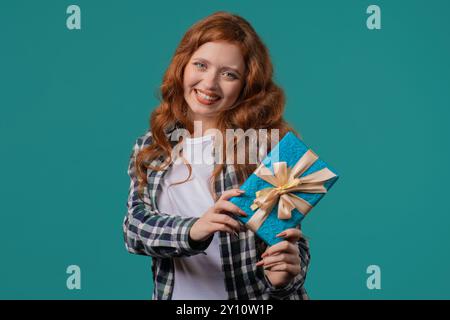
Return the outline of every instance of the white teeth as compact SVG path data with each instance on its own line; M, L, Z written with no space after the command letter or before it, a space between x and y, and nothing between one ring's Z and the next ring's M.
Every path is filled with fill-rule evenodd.
M196 89L196 94L199 95L203 98L210 101L218 100L220 98L218 97L212 97L205 94L197 90Z

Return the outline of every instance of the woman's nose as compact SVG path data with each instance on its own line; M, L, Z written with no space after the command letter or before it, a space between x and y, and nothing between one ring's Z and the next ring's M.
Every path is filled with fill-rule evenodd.
M204 78L203 79L204 84L206 87L205 89L213 90L217 88L218 84L218 75L214 72L210 72L206 73Z

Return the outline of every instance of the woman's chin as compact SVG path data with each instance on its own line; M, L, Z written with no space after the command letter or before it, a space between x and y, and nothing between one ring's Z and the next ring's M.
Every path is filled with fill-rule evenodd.
M196 104L192 107L190 107L191 110L194 115L199 116L203 116L208 117L214 116L217 112L217 106L209 106Z

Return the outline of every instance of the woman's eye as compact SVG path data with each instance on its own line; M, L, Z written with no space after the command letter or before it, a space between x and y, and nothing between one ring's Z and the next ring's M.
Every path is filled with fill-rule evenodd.
M238 78L234 73L228 72L223 73L229 78L233 79L237 79Z
M198 67L200 69L202 69L206 67L204 63L198 62L194 62L194 65Z

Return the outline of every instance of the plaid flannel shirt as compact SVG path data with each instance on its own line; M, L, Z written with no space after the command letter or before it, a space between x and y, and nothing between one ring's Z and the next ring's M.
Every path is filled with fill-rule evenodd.
M174 270L173 257L185 257L197 254L206 254L204 251L212 241L212 237L196 246L189 239L189 230L199 217L183 217L159 211L156 204L156 199L162 190L161 182L168 168L161 171L147 170L148 182L144 189L143 202L138 195L138 181L136 173L136 156L139 151L152 143L151 129L144 134L137 139L130 157L128 173L131 180L127 204L127 212L123 224L124 239L126 248L132 254L152 256L152 269L154 285L152 299L157 300L171 300L174 284ZM253 299L266 300L270 299L289 300L303 300L308 299L304 284L310 259L309 246L307 240L301 239L298 243L301 261L301 271L290 283L282 287L274 287L265 274L262 266L256 266L267 245L250 230L246 228L239 233L239 237L232 236L228 233L220 231L220 249L225 285L230 300L242 299L247 300ZM227 164L221 173L220 178L215 184L215 192L218 197L226 190L239 187L233 164ZM177 143L172 141L171 134L179 125L172 125L164 131L173 145ZM150 164L159 165L166 160L161 157Z

